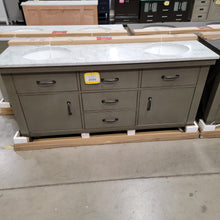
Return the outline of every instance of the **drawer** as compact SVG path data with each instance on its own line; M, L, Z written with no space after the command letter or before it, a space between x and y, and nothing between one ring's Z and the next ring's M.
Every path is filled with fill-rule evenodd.
M112 92L92 93L86 93L82 94L83 102L83 106L84 110L101 110L120 109L124 108L129 109L135 109L136 107L137 93L136 91L125 91L121 92Z
M210 0L195 0L194 7L195 9L196 5L198 7L205 6L209 6L210 4Z
M109 112L89 113L85 113L85 125L86 129L99 128L110 128L119 127L134 126L135 124L135 111L111 111L113 112Z
M200 14L193 14L191 21L193 22L200 21L205 21L207 18L207 12L206 14L202 14L198 13Z
M173 69L146 70L143 70L141 87L153 87L168 86L187 85L194 85L196 84L199 73L199 68L175 68Z
M80 78L82 90L97 90L110 89L129 88L137 88L138 84L138 72L137 70L133 71L121 71L114 70L110 71L107 71L99 72L100 74L101 82L98 84L85 84L84 79L84 73L82 73L80 74Z
M194 9L193 14L204 14L208 13L209 8L208 4L207 6L199 6L195 8Z
M13 77L15 86L18 93L33 92L49 92L62 91L66 91L77 90L77 85L76 74L33 74L29 75L26 74L22 75L14 75Z

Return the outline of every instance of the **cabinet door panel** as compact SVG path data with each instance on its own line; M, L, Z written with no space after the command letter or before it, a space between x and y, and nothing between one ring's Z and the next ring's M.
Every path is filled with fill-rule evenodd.
M79 102L78 94L71 93L66 91L65 93L59 94L31 95L19 95L20 100L28 126L31 132L37 131L40 132L44 131L67 130L73 130L82 128L81 122Z
M189 112L192 99L194 91L194 88L180 88L176 89L148 89L141 91L140 103L139 116L139 125L150 124L155 124L176 123L185 123L187 119L188 112Z

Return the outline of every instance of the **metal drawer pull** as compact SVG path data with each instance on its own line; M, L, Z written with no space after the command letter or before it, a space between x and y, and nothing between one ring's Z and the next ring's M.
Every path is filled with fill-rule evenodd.
M56 84L56 81L54 80L47 82L36 81L37 85L52 85Z
M113 123L118 121L120 119L116 118L112 120L103 119L102 121L106 123Z
M104 104L114 104L119 102L119 100L117 99L113 100L108 100L107 101L105 100L100 101Z
M113 83L119 81L119 78L110 79L106 79L102 78L101 81L104 83Z
M147 107L147 111L150 111L151 110L152 98L153 97L149 97L148 100Z
M67 101L67 107L69 116L70 115L72 115L71 108L71 102L69 101Z
M181 76L177 74L178 75L172 76L166 76L164 74L161 78L164 80L174 80L179 78Z

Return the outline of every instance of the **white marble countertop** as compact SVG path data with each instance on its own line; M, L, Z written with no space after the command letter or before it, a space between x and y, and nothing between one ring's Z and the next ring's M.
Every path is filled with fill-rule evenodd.
M98 5L98 0L74 0L72 1L30 1L24 2L20 5L25 6L46 6L59 5L57 6L62 5Z
M12 46L6 49L0 56L0 68L32 67L62 66L86 66L91 65L114 64L124 64L147 63L167 62L184 61L214 60L220 59L218 55L197 41L175 41L177 42L140 43L118 44L107 44L85 45L76 45L54 46ZM159 55L152 54L152 46L165 46L165 54ZM167 46L177 48L187 47L187 51L179 52L178 55L172 53L172 49L166 49ZM43 56L48 56L48 59L44 59Z

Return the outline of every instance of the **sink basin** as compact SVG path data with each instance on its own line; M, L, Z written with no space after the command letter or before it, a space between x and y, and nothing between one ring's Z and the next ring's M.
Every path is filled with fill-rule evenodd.
M149 46L145 51L145 52L156 55L163 56L168 56L181 55L189 51L191 49L187 46L178 44L165 43L161 42L163 43L157 43Z
M35 50L35 51L28 53L23 56L23 58L31 60L37 60L35 61L46 60L50 60L57 59L65 57L68 57L70 55L70 51L69 50L65 48L60 48L49 47L45 48L40 48Z

